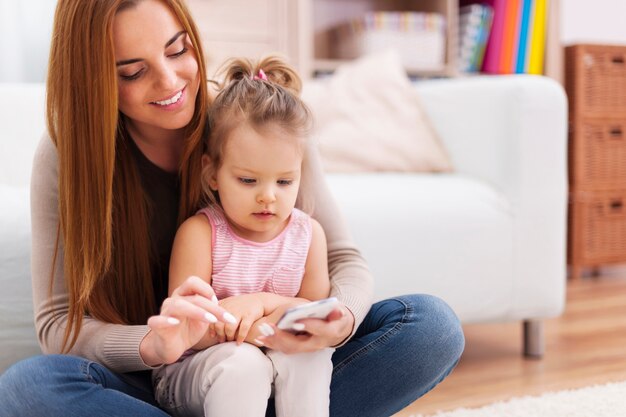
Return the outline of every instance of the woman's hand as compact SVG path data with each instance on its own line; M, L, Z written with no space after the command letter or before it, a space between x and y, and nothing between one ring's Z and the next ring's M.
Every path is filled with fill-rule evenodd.
M214 332L220 343L226 341L235 341L239 344L243 343L247 336L253 323L264 316L265 312L265 308L261 294L252 293L225 298L219 301L219 305L233 314L237 321L234 323L216 323L211 326L211 332Z
M299 320L298 323L304 324L303 333L295 334L278 329L275 325L267 324L263 325L266 330L260 329L266 335L257 338L265 347L281 351L288 354L316 351L328 347L336 346L341 343L351 334L354 324L354 317L350 311L342 305L331 312L326 319L307 319ZM268 325L271 330L268 331Z
M160 314L149 318L147 323L151 330L142 341L140 345L140 355L146 364L152 366L173 363L188 349L195 345L205 334L210 324L220 322L236 322L235 318L223 308L219 306L212 287L205 281L198 277L193 276L188 278L163 302Z

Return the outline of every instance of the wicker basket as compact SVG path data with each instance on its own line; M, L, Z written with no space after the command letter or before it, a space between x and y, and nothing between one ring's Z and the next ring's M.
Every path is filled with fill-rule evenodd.
M569 101L570 115L575 116L579 115L601 117L619 114L626 114L626 46L600 45L575 45L565 48L566 62L565 83Z
M626 118L591 118L579 117L570 122L569 141L569 172L570 186L580 190L605 190L626 188Z
M610 263L623 262L626 258L626 190L609 191L593 191L573 193L570 197L569 253L570 263L574 265L580 265L591 266Z

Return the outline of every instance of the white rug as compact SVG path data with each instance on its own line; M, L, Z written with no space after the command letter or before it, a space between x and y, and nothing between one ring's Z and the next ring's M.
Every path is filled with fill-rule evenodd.
M470 409L462 408L447 412L439 412L433 416L440 417L615 417L626 416L626 381L602 385L598 385L580 389L547 393L537 397L526 396L492 404L480 408ZM426 417L420 414L411 417Z

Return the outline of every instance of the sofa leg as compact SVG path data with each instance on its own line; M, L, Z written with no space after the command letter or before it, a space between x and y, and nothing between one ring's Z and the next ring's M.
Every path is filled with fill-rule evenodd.
M525 356L535 358L540 358L544 355L545 345L543 327L543 322L539 320L525 320L523 323L523 338L524 348L523 352Z

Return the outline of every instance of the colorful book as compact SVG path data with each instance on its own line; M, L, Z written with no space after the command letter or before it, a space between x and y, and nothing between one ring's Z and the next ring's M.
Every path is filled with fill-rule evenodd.
M518 20L520 0L507 0L506 4L504 25L502 37L502 42L498 73L503 74L508 74L513 72L513 63L517 53L517 48L515 44L516 35L519 29L518 26Z
M482 4L471 4L460 8L459 13L459 70L463 72L476 72L480 70L484 54L485 47L491 27L493 12L490 6Z
M485 0L481 2L488 5L493 9L493 20L483 59L482 71L489 73L499 73L500 67L500 60L502 45L502 40L504 28L506 5L507 0Z
M533 0L522 0L523 5L522 8L522 12L519 35L517 59L515 67L515 73L525 73L526 71L527 53L529 41L529 31L531 19L532 6Z
M542 74L544 67L544 57L545 51L547 15L548 0L535 0L534 9L534 15L532 21L532 34L530 44L530 49L527 72L531 74Z
M542 74L544 69L547 29L548 0L461 0L461 5L481 3L489 5L493 11L493 19L482 65L482 71L487 73L498 74L523 73Z
M493 18L493 11L490 6L484 5L483 16L481 27L480 37L478 42L476 54L472 63L472 70L477 72L481 69L483 62L486 46L492 26Z

